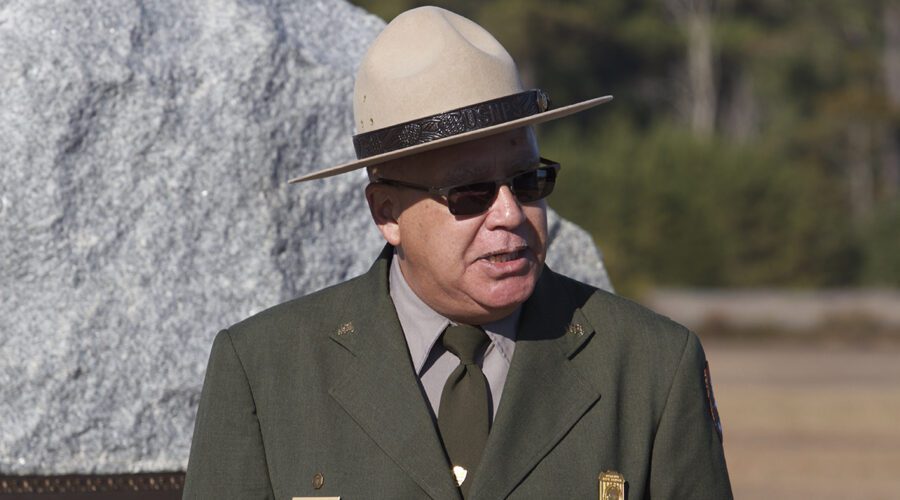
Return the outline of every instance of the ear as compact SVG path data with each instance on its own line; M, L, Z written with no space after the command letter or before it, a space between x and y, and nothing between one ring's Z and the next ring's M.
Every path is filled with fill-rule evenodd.
M389 243L395 247L399 247L401 242L400 239L399 218L401 210L400 202L396 192L389 186L375 183L371 183L366 186L365 193L367 202L373 219L384 239Z

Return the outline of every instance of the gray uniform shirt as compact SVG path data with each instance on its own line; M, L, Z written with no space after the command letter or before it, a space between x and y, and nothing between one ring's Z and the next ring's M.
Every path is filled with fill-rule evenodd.
M392 260L389 278L389 289L411 356L414 368L435 416L439 415L440 398L448 376L459 364L459 359L445 349L438 340L451 321L438 313L421 300L409 286L399 266L399 259L395 256ZM496 322L480 325L485 330L491 342L478 362L488 382L491 401L491 420L496 414L515 347L516 330L521 307L510 315Z

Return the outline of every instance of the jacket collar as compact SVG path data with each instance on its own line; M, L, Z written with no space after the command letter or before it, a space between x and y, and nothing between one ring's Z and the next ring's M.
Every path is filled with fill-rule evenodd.
M532 295L523 306L515 351L496 418L470 493L471 498L506 498L600 397L599 390L573 361L596 331L579 309L582 300L573 296L561 277L545 267ZM418 384L399 321L389 295L388 274L393 248L387 245L368 273L357 279L347 298L348 304L365 304L365 307L347 307L347 315L331 335L331 339L354 355L345 377L332 386L330 394L375 442L432 498L460 498L438 433L432 421L425 397Z
M393 460L432 498L458 498L459 494L448 464L439 436L432 422L425 397L418 384L399 321L388 291L388 271L393 251L393 247L387 246L368 272L356 280L347 297L347 312L331 334L331 339L352 354L352 360L346 368L346 376L336 382L330 389L330 394L388 456Z
M600 397L600 390L573 361L596 332L581 311L579 298L572 295L572 287L562 283L565 279L545 267L534 292L524 305L515 352L498 412L481 463L470 492L472 498L506 498L515 488L559 442Z

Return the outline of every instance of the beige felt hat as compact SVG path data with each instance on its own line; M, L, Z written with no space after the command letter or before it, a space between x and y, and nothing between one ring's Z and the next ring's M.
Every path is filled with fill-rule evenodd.
M524 90L515 63L498 41L482 27L461 16L437 7L420 7L402 13L389 23L368 49L357 72L354 93L354 113L356 133L353 138L357 160L291 179L291 183L323 178L429 150L567 116L611 100L612 96L599 97L549 111L549 97L542 90Z

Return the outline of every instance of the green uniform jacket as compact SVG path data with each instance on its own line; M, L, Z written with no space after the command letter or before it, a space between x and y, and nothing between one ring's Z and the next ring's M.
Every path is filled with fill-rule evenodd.
M389 246L366 275L264 311L218 334L212 348L195 427L184 494L186 499L289 499L296 497L338 496L342 499L455 499L460 497L425 397L418 384L387 285L391 253ZM502 398L481 463L469 493L471 499L597 499L599 472L617 470L627 481L627 499L726 499L732 497L721 442L711 413L704 376L705 356L697 337L683 327L632 302L544 269L533 296L524 304L514 354Z

